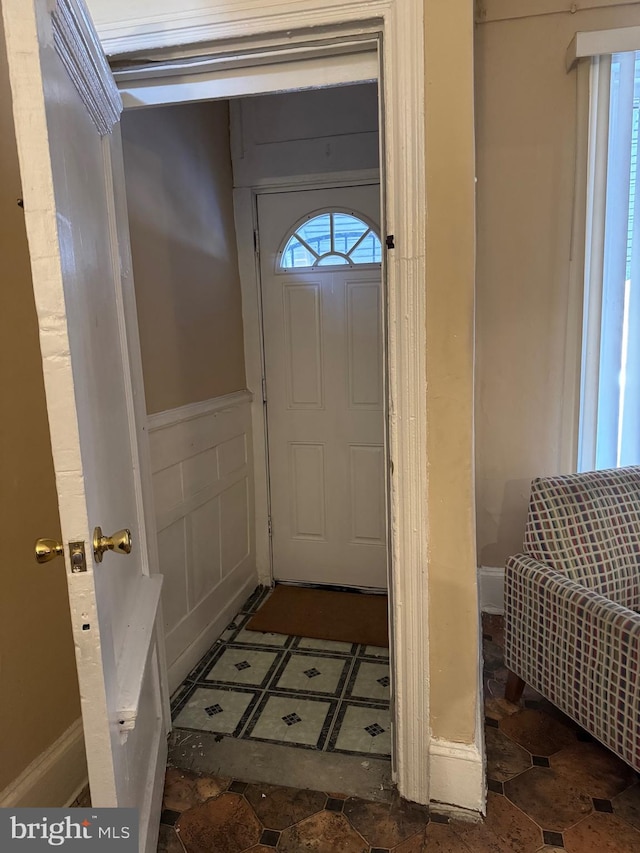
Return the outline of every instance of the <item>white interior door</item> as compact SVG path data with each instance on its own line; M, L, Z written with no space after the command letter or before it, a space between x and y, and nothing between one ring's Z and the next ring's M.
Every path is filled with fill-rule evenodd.
M119 125L119 97L81 0L2 0L35 300L39 320L41 348L79 682L92 802L97 807L132 806L140 809L141 851L155 850L165 763L167 726L164 663L158 632L161 577L153 574L146 540L142 443L136 425L142 399L133 394L132 371L140 370L136 328L126 328L125 305L133 309ZM124 527L131 530L132 549L129 554L106 551L101 562L94 556L94 528L99 525L107 536Z
M380 215L379 187L375 185L259 195L258 208L266 380L273 567L276 580L384 589L387 584L386 512L382 303L379 227Z

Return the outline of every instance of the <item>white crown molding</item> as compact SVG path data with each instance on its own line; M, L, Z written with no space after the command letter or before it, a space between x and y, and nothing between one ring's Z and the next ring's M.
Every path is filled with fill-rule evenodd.
M73 82L99 133L104 136L110 132L119 119L122 109L122 101L108 65L99 39L84 4L84 0L56 0L56 4L51 13L52 30L55 49Z
M170 4L147 0L129 6L132 14L113 16L109 0L91 0L90 6L103 47L109 57L140 51L155 50L176 46L241 38L246 34L246 20L250 17L254 31L263 35L331 26L334 20L341 25L382 20L397 0L329 0L311 5L308 0L281 0L267 4L262 0L229 0L212 4L191 2L176 13ZM166 11L157 12L164 7Z
M184 422L218 412L251 403L253 399L253 393L247 389L225 395L149 415L147 419L147 428L150 433Z

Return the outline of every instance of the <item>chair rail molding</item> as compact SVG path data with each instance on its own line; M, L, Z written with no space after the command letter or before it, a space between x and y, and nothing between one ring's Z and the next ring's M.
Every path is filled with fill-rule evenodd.
M239 406L245 403L251 403L254 395L248 390L240 390L229 394L197 402L172 409L148 415L147 420L148 432L152 432L210 414Z

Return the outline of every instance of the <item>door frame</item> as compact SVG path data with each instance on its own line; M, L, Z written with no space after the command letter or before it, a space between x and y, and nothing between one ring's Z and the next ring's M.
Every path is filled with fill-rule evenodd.
M402 797L425 804L432 799L482 813L485 801L480 700L477 683L466 685L470 698L475 696L476 724L472 743L457 743L432 736L430 710L429 576L430 562L428 484L426 289L427 285L426 241L427 223L426 203L424 0L284 0L267 8L262 0L226 0L217 4L198 3L199 9L162 11L145 0L134 16L112 21L107 18L95 18L106 53L118 58L138 52L171 59L206 55L231 56L241 69L243 55L248 66L252 51L267 48L284 60L291 51L316 39L338 45L356 36L378 34L381 43L379 83L385 121L381 127L383 174L381 189L386 221L381 223L381 234L395 236L396 247L388 253L386 273L387 293L387 319L390 481L390 521L392 648L395 683L395 779ZM473 471L472 456L463 461Z
M401 280L393 250L383 251L382 267L385 398L385 488L387 499L388 554L387 562L390 626L390 671L392 679L392 771L399 790L406 799L427 804L430 800L430 735L428 681L429 659L429 639L423 608L428 608L428 575L418 567L426 565L426 538L416 519L426 517L426 496L418 486L426 481L426 359L419 360L419 353L426 353L426 327L417 319L425 316L424 289L419 286L426 276L424 252L414 257L412 308L408 309L402 298L409 296L408 280ZM263 193L371 183L373 176L381 184L380 237L395 233L389 222L398 222L397 230L423 244L426 227L411 229L402 225L412 217L400 202L393 211L387 211L387 198L398 200L393 188L401 183L397 170L401 166L389 150L387 104L390 94L384 85L385 51L388 43L378 23L370 33L378 38L380 158L380 169L348 173L298 176L261 181L257 186L234 188L234 206L240 270L247 384L253 392L252 413L256 533L256 559L259 576L271 585L273 578L272 553L268 519L270 510L267 414L262 400L265 366L260 264L253 243L258 240L257 197ZM390 376L402 375L409 364L416 380L399 389ZM424 440L408 447L411 418ZM413 516L415 522L410 550L404 547L410 534L405 522ZM420 448L424 469L422 476L420 463L410 455ZM402 466L393 462L403 451L408 464ZM414 67L412 77L416 88L420 87ZM423 398L413 392L421 386L425 391ZM401 330L399 319L405 311L405 322ZM405 567L404 573L395 570L400 564ZM396 170L389 176L391 161ZM414 657L406 653L413 646ZM416 378L422 372L422 383ZM425 180L423 164L421 179Z

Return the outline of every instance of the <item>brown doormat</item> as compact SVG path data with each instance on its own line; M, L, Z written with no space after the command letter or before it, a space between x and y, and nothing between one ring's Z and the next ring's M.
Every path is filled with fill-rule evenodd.
M274 591L246 625L247 630L266 632L378 646L388 646L387 596L367 594L339 592L282 585L277 585Z

